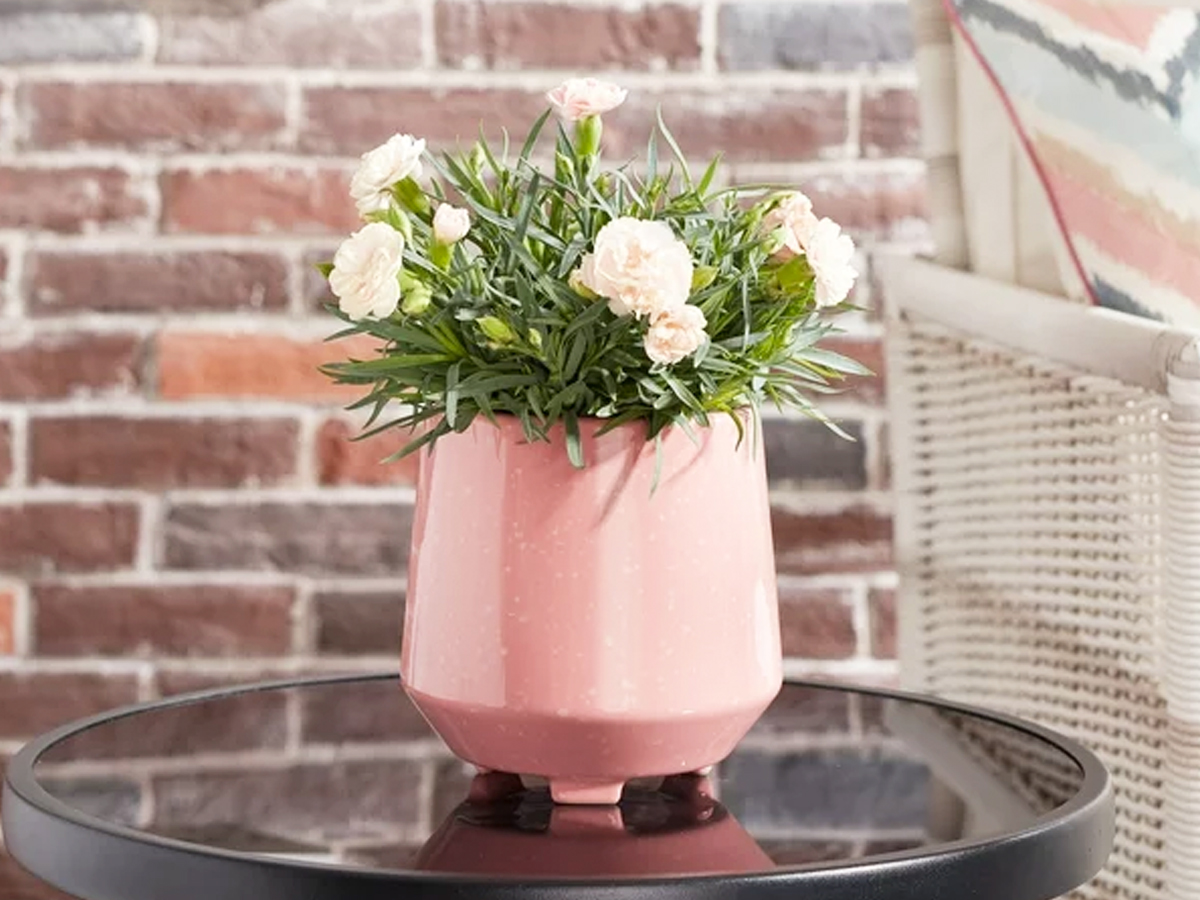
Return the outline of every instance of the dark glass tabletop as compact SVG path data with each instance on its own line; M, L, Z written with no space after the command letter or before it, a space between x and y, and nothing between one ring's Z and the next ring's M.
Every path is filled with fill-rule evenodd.
M630 785L619 807L555 807L543 786L500 773L480 777L449 755L405 697L396 678L379 676L311 680L222 690L125 710L62 729L33 743L10 763L3 808L8 849L36 875L87 900L391 898L410 888L424 896L588 893L671 894L815 891L820 898L861 898L867 888L891 898L947 895L1041 900L1066 892L1094 874L1107 854L1113 825L1108 777L1093 755L1070 741L1023 723L919 698L791 682L731 757L706 776L684 775Z

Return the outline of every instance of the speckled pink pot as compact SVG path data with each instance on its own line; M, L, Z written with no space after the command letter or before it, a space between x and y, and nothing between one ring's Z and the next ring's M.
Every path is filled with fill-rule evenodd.
M466 432L442 438L423 461L419 483L402 656L402 676L408 694L455 753L480 768L548 777L555 799L567 803L615 803L626 780L700 770L726 757L781 687L781 652L767 489L761 441L748 435L739 447L736 425L727 417L715 418L710 429L698 429L698 444L677 428L664 433L660 482L652 493L657 454L639 422L596 438L600 421L581 422L587 468L571 468L559 430L550 443L525 443L518 420L503 418L497 427L480 416Z

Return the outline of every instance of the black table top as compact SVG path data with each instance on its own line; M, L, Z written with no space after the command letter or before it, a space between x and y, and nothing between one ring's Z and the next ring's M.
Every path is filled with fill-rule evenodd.
M628 897L783 896L798 891L818 900L950 898L1041 900L1063 894L1098 871L1111 847L1112 801L1108 775L1092 753L1051 732L1010 719L919 697L792 682L732 756L708 776L682 776L628 787L620 807L554 807L544 789L505 775L475 776L449 755L405 698L395 676L312 679L216 690L127 709L64 727L28 745L9 765L2 808L7 848L33 874L85 900L304 900L397 898L410 891L423 897Z

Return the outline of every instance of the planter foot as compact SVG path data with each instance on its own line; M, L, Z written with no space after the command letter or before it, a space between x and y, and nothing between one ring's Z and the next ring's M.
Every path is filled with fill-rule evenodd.
M561 779L550 779L551 796L556 803L568 805L615 805L620 801L624 785L623 782L596 782Z

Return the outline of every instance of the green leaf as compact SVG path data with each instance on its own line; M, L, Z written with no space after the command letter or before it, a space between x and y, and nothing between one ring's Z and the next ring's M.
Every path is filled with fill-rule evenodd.
M522 147L519 157L521 161L526 161L530 156L537 142L546 122L552 113L552 109L547 108L534 123Z
M654 182L657 176L658 164L657 133L652 129L648 141L647 152L646 180L648 184Z
M565 441L569 460L576 469L583 469L585 465L584 455L578 420L575 413L569 411L564 414Z
M871 376L876 374L856 361L839 353L819 348L811 348L803 351L803 360L821 365L840 373L862 376Z
M448 368L446 375L445 400L446 421L453 427L457 418L459 394L457 384L462 363L456 362Z
M578 372L589 344L588 333L584 330L577 330L572 340L570 350L563 368L563 378L569 381L575 378Z
M331 363L327 365L330 370L338 374L363 375L380 375L412 368L421 368L451 360L453 358L443 354L391 354L373 360Z
M712 160L702 176L696 188L696 192L702 197L706 195L715 177L717 171L722 160L722 156L718 153Z
M658 128L671 149L682 171L684 181L689 190L694 187L687 160L672 133L666 125L662 115L662 109L660 105L656 111L656 119Z
M524 201L514 229L513 236L516 241L524 241L528 230L533 211L538 203L538 195L537 190L540 178L536 172L532 177L528 186Z

